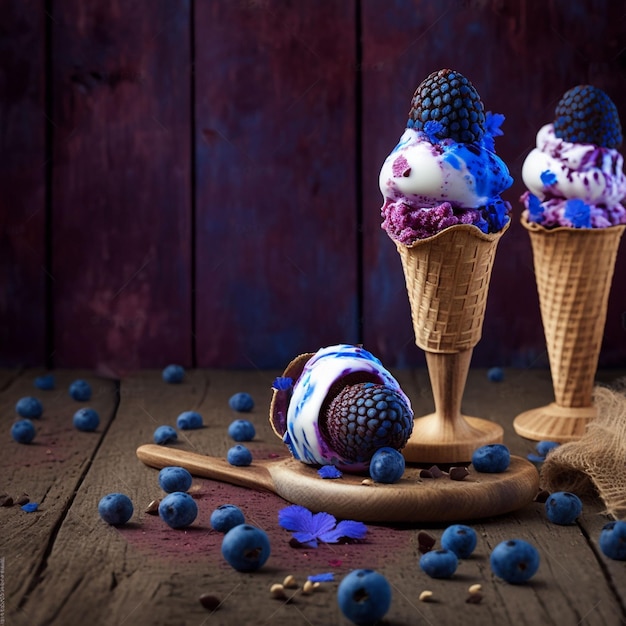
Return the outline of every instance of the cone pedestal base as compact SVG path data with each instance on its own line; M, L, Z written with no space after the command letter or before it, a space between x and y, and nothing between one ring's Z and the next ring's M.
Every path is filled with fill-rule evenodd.
M597 417L597 411L595 406L577 407L565 407L553 402L547 405L527 411L517 416L513 423L516 433L522 437L537 441L555 441L561 443L578 440L585 433L587 424Z
M460 408L472 354L472 349L454 353L439 353L425 352L435 403L435 413L414 419L413 433L402 452L406 462L420 464L458 464L469 463L475 449L483 445L503 442L503 430L500 425L481 418L465 416L461 414Z

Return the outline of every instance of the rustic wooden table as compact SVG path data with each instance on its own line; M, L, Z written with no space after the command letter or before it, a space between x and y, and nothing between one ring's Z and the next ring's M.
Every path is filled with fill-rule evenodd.
M150 501L161 496L156 470L143 465L136 457L137 446L150 442L158 424L175 425L178 413L192 409L204 415L204 429L180 432L177 447L223 457L231 443L225 430L236 416L227 404L234 392L247 391L255 398L256 406L249 416L257 428L257 438L249 445L258 459L285 452L266 421L271 382L278 372L191 370L181 385L165 385L158 371L143 371L121 382L100 379L85 371L56 371L56 390L39 392L32 384L38 370L0 372L0 490L16 497L25 492L40 508L29 514L18 506L0 507L0 624L36 626L45 624L136 625L269 624L348 625L335 602L338 583L352 568L370 567L382 572L392 584L393 601L384 623L390 626L418 624L626 624L626 563L606 559L598 550L598 534L606 520L599 501L585 501L584 513L575 525L564 527L547 523L542 505L534 502L513 514L471 521L480 538L474 556L462 562L451 580L432 580L419 570L417 532L425 529L439 539L445 525L369 525L365 542L357 544L322 544L316 549L292 548L289 533L278 526L277 512L288 503L276 495L198 478L192 488L200 510L197 520L187 530L173 530L144 510ZM509 370L503 383L489 383L484 370L471 370L464 399L464 411L499 422L505 428L505 443L520 457L534 450L534 443L518 438L511 426L517 413L553 399L549 374L541 370ZM228 501L242 508L248 521L268 531L273 551L266 565L256 573L240 573L229 567L220 554L221 535L209 528L211 510ZM535 543L541 554L540 570L529 584L513 586L493 577L489 565L489 553L498 542L515 536ZM32 445L17 445L9 435L16 400L29 394L41 398L45 409ZM91 382L94 393L89 404L100 413L101 425L95 433L82 433L72 427L72 414L81 406L66 393L70 382L80 376ZM116 491L128 493L136 508L130 523L120 528L108 526L98 517L97 503L104 494ZM270 598L269 587L292 573L301 584L310 575L333 571L336 581L324 583L311 596L294 591L290 603ZM432 399L426 370L396 372L418 415L432 410ZM216 611L206 610L198 600L203 593L213 594L222 602ZM466 604L470 584L482 584L482 603ZM435 602L419 602L422 590L432 590ZM601 378L608 382L625 372L603 372Z

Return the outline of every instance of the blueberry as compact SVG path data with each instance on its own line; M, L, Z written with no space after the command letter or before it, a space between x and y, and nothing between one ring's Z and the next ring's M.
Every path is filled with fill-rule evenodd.
M617 560L626 560L626 521L612 521L603 526L600 535L599 542L602 552L609 558Z
M433 578L450 578L456 570L458 565L458 560L457 556L452 550L446 549L441 549L430 551L424 554L420 558L420 568L428 575Z
M382 574L370 569L358 569L352 571L341 580L337 592L337 598L340 609L349 620L358 625L373 624L382 619L391 606L392 593L390 584Z
M225 533L235 526L245 523L245 518L243 513L237 506L230 504L225 504L220 506L212 512L210 522L213 529L219 532Z
M476 471L484 473L499 473L503 472L509 467L510 461L510 453L507 447L502 444L490 444L477 448L472 455L472 464Z
M193 411L186 411L177 416L177 427L182 430L188 430L201 428L203 425L203 420L202 416L198 413Z
M228 432L229 436L234 440L240 442L249 441L253 440L256 434L255 427L249 420L239 419L234 421L229 425Z
M248 572L257 570L266 562L270 554L270 543L267 534L262 530L254 526L245 523L232 527L224 536L221 547L222 555L231 567L239 571Z
M491 568L495 575L512 584L524 583L534 575L539 567L540 559L537 549L527 541L519 539L512 539L500 543L493 550L490 557Z
M163 369L162 374L162 378L165 382L170 383L181 383L185 375L185 371L183 367L179 365L175 364L170 364Z
M477 535L474 529L468 526L460 524L455 524L446 528L443 533L441 539L441 544L444 549L450 550L455 553L458 558L463 559L468 558L474 550L477 544Z
M557 442L553 441L539 441L536 445L537 456L538 455L545 458L549 451L561 445Z
M172 528L177 529L187 527L196 519L198 512L197 504L189 494L182 492L174 492L169 494L161 500L158 510L162 520Z
M494 382L502 382L504 379L504 370L500 367L493 367L488 370L487 375L489 381Z
M239 392L230 397L229 401L229 405L232 410L239 412L250 412L254 406L254 402L252 397L249 393L243 392Z
M35 387L41 390L53 390L55 387L55 377L51 374L43 375L35 378L34 383Z
M18 400L15 407L16 412L20 417L27 418L40 418L43 412L43 407L40 401L34 397L23 397Z
M102 519L109 524L114 525L118 525L125 524L133 516L133 504L129 497L124 494L118 493L112 493L103 497L99 502L98 507L98 511Z
M404 473L405 467L405 459L399 451L390 447L382 447L375 452L370 460L369 471L371 478L376 482L389 484L398 482Z
M551 522L561 525L570 525L579 517L582 512L583 505L579 497L572 493L568 492L555 492L550 495L545 503L546 515Z
M230 448L227 454L227 460L231 465L238 466L247 466L251 464L252 460L252 455L249 449L244 446L239 444Z
M177 433L173 427L165 425L163 425L156 428L154 432L153 438L156 444L163 445L169 442L177 440Z
M73 423L74 427L81 431L91 432L96 430L100 422L98 413L93 408L82 408L75 412L73 419Z
M69 393L72 398L77 401L87 401L91 398L92 392L91 387L87 381L81 379L77 379L70 384L69 389Z
M19 443L26 444L30 443L35 438L35 428L33 422L28 419L23 419L14 423L11 428L11 435L14 440Z
M160 470L158 478L160 487L167 493L180 492L185 492L192 486L192 477L188 470L184 468L176 466L168 466Z

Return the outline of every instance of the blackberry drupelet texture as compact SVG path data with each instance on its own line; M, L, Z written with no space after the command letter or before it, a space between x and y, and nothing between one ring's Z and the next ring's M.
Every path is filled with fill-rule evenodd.
M438 122L442 127L436 134L439 139L449 138L459 143L472 143L481 141L485 131L485 114L483 104L478 93L470 81L458 72L448 69L442 69L432 73L419 85L414 94L409 115L408 126L422 131L427 122Z

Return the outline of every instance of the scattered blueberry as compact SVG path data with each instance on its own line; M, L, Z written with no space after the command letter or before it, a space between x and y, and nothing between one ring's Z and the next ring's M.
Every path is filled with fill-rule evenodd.
M189 471L182 467L174 466L169 466L161 469L159 473L158 479L160 487L167 493L180 492L185 492L192 486L192 477Z
M252 396L248 393L244 392L240 392L233 395L229 400L229 405L232 410L239 412L250 412L254 406L254 402Z
M196 519L198 512L197 504L189 494L182 492L174 492L169 494L161 500L158 511L162 520L172 528L177 529L187 527Z
M446 549L441 549L430 551L422 555L419 562L421 569L428 575L433 578L450 578L456 570L458 565L458 560L457 556L452 550Z
M154 432L153 438L156 444L163 445L169 442L177 440L177 433L173 427L165 425L163 425L156 428Z
M228 432L229 436L234 440L238 442L244 442L253 440L256 434L255 427L249 420L239 419L234 421L229 425Z
M74 427L81 431L90 432L96 430L100 422L98 413L93 408L82 408L75 412L73 419L73 423Z
M615 522L610 522L602 527L600 534L600 548L606 556L617 561L626 561L626 521L620 520Z
M582 512L583 505L579 497L572 493L568 492L555 492L550 495L545 503L546 515L551 522L561 525L570 525L579 517Z
M14 423L11 428L11 435L14 440L19 443L26 444L31 443L36 434L35 427L32 421L28 419L23 419Z
M254 571L260 568L267 560L270 554L270 543L267 534L262 530L254 526L244 523L231 528L224 536L221 549L223 557L234 569L244 572Z
M213 529L219 532L225 533L234 527L245 523L245 518L243 513L237 506L230 504L224 504L217 507L211 514L210 522Z
M446 528L443 533L441 539L441 544L444 549L450 550L455 553L458 558L465 559L471 555L477 544L477 535L474 529L468 526L460 524L455 524Z
M238 466L249 466L252 462L252 455L249 449L243 445L239 444L230 448L227 454L227 460L231 465Z
M475 450L472 456L472 464L476 471L484 473L499 473L503 472L509 467L510 461L510 453L507 447L502 444L488 444Z
M125 524L132 517L133 511L133 504L129 497L124 494L118 493L112 493L103 497L99 502L98 507L98 511L102 519L109 524L114 525L118 525Z
M402 454L396 449L389 447L382 447L375 452L370 460L369 471L371 478L376 482L389 484L398 482L404 474L405 468L405 460Z
M15 410L20 417L27 418L40 418L43 412L43 407L41 403L37 398L28 396L26 397L20 398L16 404Z
M383 618L391 606L392 593L390 584L382 574L370 569L358 569L352 571L343 578L338 587L337 598L340 609L349 620L358 625L374 624Z
M524 583L534 575L539 567L540 559L537 549L527 541L519 539L514 539L501 542L495 547L491 554L490 559L491 568L495 575L512 584Z
M36 377L34 381L34 386L41 390L53 390L55 387L55 380L54 375L50 374L40 376Z
M162 376L163 380L167 383L181 383L185 375L185 371L183 367L179 365L174 364L170 364L164 368L162 372Z
M34 512L38 510L38 503L33 502L29 502L21 506L21 509L26 512Z
M488 370L487 375L489 381L494 382L502 382L504 379L504 370L500 367L493 367Z
M177 427L182 430L188 430L201 428L203 425L203 420L202 416L198 413L193 411L186 411L177 416Z
M70 384L69 389L69 393L72 398L77 401L87 401L91 398L92 392L91 387L87 381L81 379L77 379Z
M626 521L612 521L603 526L600 535L599 542L602 552L609 558L617 560L626 560Z
M538 455L545 458L550 451L560 445L557 441L539 441L536 445L536 450Z

